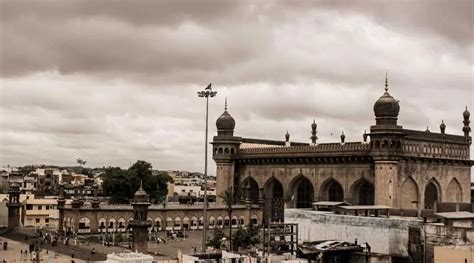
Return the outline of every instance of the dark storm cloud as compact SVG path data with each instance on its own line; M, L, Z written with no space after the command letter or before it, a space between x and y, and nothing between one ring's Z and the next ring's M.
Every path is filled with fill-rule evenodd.
M473 10L471 1L322 1L316 2L284 1L13 1L0 1L1 40L0 51L0 162L14 164L37 163L72 164L79 155L92 166L113 165L126 166L138 159L146 159L159 168L198 170L202 168L204 120L204 101L194 93L212 81L219 95L210 104L210 135L215 134L214 120L223 112L224 97L229 97L229 110L236 120L236 135L283 140L286 130L290 132L292 140L309 142L311 120L317 119L320 142L337 141L344 130L348 141L361 141L363 131L374 123L372 105L382 95L385 73L388 69L390 94L401 101L400 123L408 128L423 130L428 126L435 132L443 118L448 127L447 132L461 134L461 115L465 104L473 105L472 51L473 47Z

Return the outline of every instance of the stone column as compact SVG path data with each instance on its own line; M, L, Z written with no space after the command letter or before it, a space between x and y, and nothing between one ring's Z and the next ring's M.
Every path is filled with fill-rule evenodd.
M385 205L391 207L399 207L396 203L397 197L395 196L399 194L398 187L398 161L375 161L375 186L374 184L375 192L375 199L374 201L375 205Z

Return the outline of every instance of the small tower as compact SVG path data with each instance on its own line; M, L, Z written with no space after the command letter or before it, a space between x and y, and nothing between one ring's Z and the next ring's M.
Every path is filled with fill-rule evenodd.
M58 231L59 235L63 235L64 233L64 209L66 201L65 199L64 188L64 187L61 183L59 186L59 197L57 201L57 206L59 211L58 222Z
M93 186L93 198L91 202L92 208L94 209L98 209L100 206L100 201L98 197L98 186L99 185L95 184Z
M133 220L128 224L132 229L132 240L133 238L132 250L142 253L147 253L147 249L148 229L151 225L151 222L147 220L148 208L151 203L149 201L149 197L142 187L142 183L139 189L137 190L131 203L133 207Z
M20 216L20 210L21 204L19 200L20 196L20 186L19 184L14 182L14 183L10 184L8 193L9 197L8 203L6 204L8 208L8 231L13 231L19 226Z
M316 124L314 119L313 118L313 123L311 125L311 129L312 129L311 133L311 137L310 138L312 142L312 145L315 146L318 138L316 134L317 134L317 124Z
M74 209L78 209L82 206L82 202L81 200L79 190L80 192L79 186L74 186L74 195L73 199L71 203L71 207Z
M470 119L469 121L470 115L470 111L469 113L468 109L466 105L465 111L463 113L463 119L464 117L463 123L464 125L463 130L465 138L468 143L471 143L471 140L469 134L471 132L470 123Z
M290 139L290 135L288 131L287 131L285 135L285 146L290 146L291 144L289 140Z

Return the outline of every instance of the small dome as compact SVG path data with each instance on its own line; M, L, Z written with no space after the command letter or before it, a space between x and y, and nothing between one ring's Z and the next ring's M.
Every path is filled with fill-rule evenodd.
M467 108L467 105L466 108L464 112L463 111L463 115L464 119L469 119L470 117L470 113Z
M144 197L149 195L144 191L144 189L140 187L136 192L135 191L134 197Z
M233 117L225 110L223 114L218 118L216 122L216 126L218 130L234 130L235 126L235 121Z
M148 201L149 196L148 195L146 191L145 192L142 186L142 181L140 184L140 188L135 192L134 197L134 201Z

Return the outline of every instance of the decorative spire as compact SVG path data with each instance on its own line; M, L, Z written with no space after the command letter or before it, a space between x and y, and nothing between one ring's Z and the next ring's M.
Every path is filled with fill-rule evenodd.
M363 139L364 143L368 142L367 141L368 133L367 135L366 130L364 130Z
M388 73L386 70L385 83L385 91L388 92Z
M311 137L310 138L312 142L313 145L316 145L316 142L318 138L316 134L317 134L317 125L315 121L315 119L313 119L313 123L311 125L311 129L312 129L311 133Z
M225 111L227 111L227 97L225 97Z
M287 131L285 135L286 142L289 142L290 136L289 132Z
M343 130L342 133L340 137L341 139L341 143L344 144L345 142L345 135Z
M143 186L142 182L143 184L143 180L140 180L140 189L143 189L142 184Z
M471 132L470 123L470 119L469 121L470 116L470 112L468 110L467 104L465 110L463 113L463 119L464 117L463 124L464 124L463 131L467 142L470 143L471 143L471 138L470 140L469 133Z
M440 128L441 134L445 134L446 125L445 124L443 119L441 125L440 123Z

